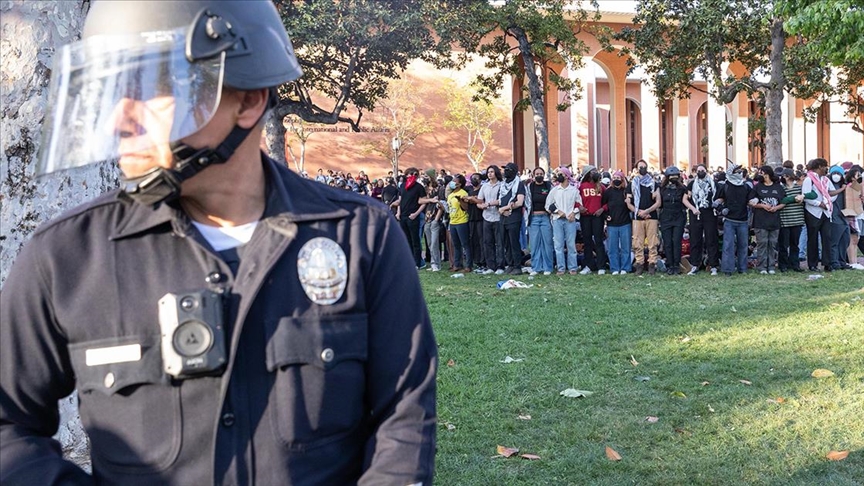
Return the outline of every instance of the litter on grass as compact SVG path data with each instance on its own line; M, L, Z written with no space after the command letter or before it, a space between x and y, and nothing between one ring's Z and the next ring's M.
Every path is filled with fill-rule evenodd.
M511 279L504 281L499 281L497 284L497 288L501 290L505 290L515 288L530 288L534 286L532 285L526 284L523 282Z

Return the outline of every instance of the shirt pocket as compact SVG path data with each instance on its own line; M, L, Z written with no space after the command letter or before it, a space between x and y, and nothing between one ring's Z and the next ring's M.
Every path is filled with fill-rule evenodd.
M181 444L181 413L179 387L173 386L167 376L163 373L159 338L155 336L114 338L72 344L69 348L79 393L79 410L83 424L90 438L94 467L105 467L119 472L132 473L156 472L166 469L176 460ZM88 362L88 351L140 345L140 358L133 361L99 363ZM107 361L124 359L119 357Z
M301 450L313 448L344 438L362 424L365 406L366 363L368 347L367 314L351 314L292 318L286 317L267 324L268 340L266 348L266 367L273 377L269 413L272 428L282 444L290 449Z

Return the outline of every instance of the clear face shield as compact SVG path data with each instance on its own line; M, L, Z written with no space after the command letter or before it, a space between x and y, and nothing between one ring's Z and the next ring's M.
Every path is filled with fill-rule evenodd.
M97 162L110 161L125 157L148 159L163 158L171 154L170 144L198 131L210 121L219 104L224 74L224 53L210 59L191 62L186 57L186 29L124 35L96 36L65 46L57 52L53 69L49 95L50 113L46 118L36 174L44 174Z

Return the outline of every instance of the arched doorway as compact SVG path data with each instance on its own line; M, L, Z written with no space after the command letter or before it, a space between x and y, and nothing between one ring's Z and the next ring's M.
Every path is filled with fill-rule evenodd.
M697 138L699 145L697 156L698 164L703 164L707 166L708 162L709 148L708 121L707 111L708 109L708 102L704 102L699 108L697 112Z

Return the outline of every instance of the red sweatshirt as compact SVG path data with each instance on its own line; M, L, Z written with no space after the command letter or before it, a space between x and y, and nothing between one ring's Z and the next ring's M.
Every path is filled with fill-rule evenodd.
M579 188L582 201L582 206L586 208L587 212L586 215L592 215L603 206L602 205L601 200L602 194L605 188L600 184L596 184L593 182L586 181L580 183Z

